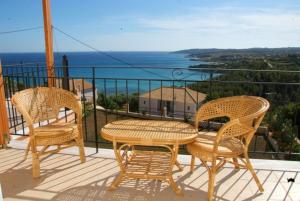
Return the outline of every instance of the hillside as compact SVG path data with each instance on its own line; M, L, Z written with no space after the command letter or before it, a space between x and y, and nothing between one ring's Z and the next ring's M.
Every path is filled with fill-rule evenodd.
M193 60L198 60L210 62L216 62L224 64L234 63L242 60L245 61L261 59L281 60L282 58L286 63L286 58L290 58L293 60L300 60L300 47L291 47L289 48L261 48L239 49L194 49L180 50L173 53L182 53L186 54Z

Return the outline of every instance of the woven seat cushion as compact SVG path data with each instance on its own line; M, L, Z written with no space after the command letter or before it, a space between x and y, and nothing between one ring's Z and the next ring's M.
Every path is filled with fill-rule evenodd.
M204 159L205 160L211 160L215 141L217 133L213 132L201 131L195 141L194 143L188 144L187 148L190 153ZM218 147L217 155L220 156L227 157L231 157L235 155L239 155L244 152L243 151L243 145L241 141L239 139L235 138L229 138L221 141Z
M45 145L62 144L71 140L75 139L78 135L78 129L77 124L73 123L51 123L51 124L40 127L34 129L34 134L36 141L37 145Z

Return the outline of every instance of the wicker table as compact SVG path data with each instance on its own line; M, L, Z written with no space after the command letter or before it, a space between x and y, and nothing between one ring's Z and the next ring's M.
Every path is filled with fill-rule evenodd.
M113 122L103 127L101 131L101 135L105 139L113 142L114 151L120 168L120 173L110 186L110 190L114 190L121 182L124 178L147 179L155 179L168 182L177 195L182 193L181 189L177 186L172 177L172 171L175 164L180 168L180 167L177 161L178 145L192 143L197 136L197 132L192 125L181 122L173 121L138 120L134 120L122 120ZM153 151L148 151L135 148L138 146L149 146L160 147L160 149Z

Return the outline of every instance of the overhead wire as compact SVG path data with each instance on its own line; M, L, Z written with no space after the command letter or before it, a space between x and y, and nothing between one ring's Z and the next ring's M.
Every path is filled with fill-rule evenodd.
M41 29L44 27L42 26L36 26L38 27L34 27L19 29L7 31L4 31L0 32L0 35L9 34L22 32L36 30ZM7 67L12 66L26 65L37 64L43 64L46 62L35 62L33 63L32 62L28 63L16 64L12 64L2 65Z
M108 57L114 60L131 67L136 67L136 66L125 61L109 54L105 52L101 51L96 48L85 42L84 42L68 33L67 33L60 29L54 26L52 26L53 28L54 29L59 32L70 38L78 43L91 49L98 53L99 53ZM143 71L154 75L165 79L170 79L170 78L159 74L148 70L142 67L138 68L142 70L144 70Z
M58 57L62 56L61 55L57 41L56 35L54 31L53 32L53 37L55 46L54 47L56 50L54 54ZM52 28L53 30L53 27Z
M43 28L43 26L37 26L39 27L35 27L20 29L12 30L8 31L4 31L0 32L0 35L8 34L13 33L23 32L26 31L35 30Z

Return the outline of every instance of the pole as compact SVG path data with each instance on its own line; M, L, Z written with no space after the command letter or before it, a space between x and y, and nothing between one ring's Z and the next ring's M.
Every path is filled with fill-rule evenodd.
M51 0L42 0L43 4L43 10L44 24L45 42L46 62L47 68L48 82L48 86L50 87L55 86L55 82L54 78L55 76L54 65L53 46L52 24L51 21L50 1Z
M62 65L63 67L63 81L62 79L63 83L62 82L63 89L64 89L69 91L70 90L69 81L69 74L68 63L68 59L66 55L63 55Z
M2 71L1 59L0 61L0 113L1 111L0 120L0 145L5 146L7 142L7 140L9 136L9 132L8 119L6 107L5 93L4 84L5 84L4 81Z

